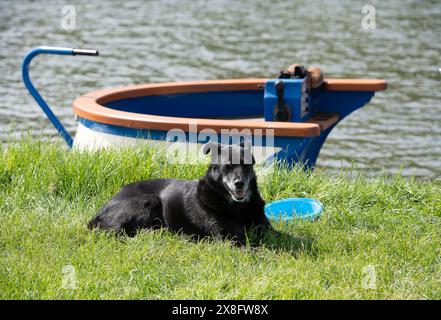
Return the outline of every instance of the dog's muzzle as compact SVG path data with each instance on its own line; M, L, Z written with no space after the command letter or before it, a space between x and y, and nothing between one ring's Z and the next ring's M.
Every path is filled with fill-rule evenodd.
M227 189L232 197L234 201L238 202L242 202L246 201L246 191L244 190L231 190L231 189L227 187Z

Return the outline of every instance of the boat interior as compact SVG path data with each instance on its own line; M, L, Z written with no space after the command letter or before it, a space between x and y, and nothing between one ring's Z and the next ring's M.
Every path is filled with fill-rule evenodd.
M139 128L161 130L168 130L172 128L181 128L185 131L190 123L197 121L198 129L211 128L217 130L234 127L239 129L246 128L274 129L276 135L293 136L318 136L322 132L332 127L340 120L350 112L345 105L344 97L351 100L351 93L360 100L353 108L362 106L369 101L374 92L386 89L386 82L382 80L344 79L326 79L321 88L311 90L311 99L315 101L309 117L297 122L286 122L272 121L265 116L264 107L265 82L269 79L239 79L237 80L220 80L165 83L140 85L111 89L105 89L90 93L76 99L73 104L74 111L80 117L103 123Z

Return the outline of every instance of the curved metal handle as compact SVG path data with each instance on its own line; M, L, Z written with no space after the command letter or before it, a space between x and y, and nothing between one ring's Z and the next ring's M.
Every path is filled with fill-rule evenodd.
M64 127L52 111L46 102L39 93L32 83L30 79L29 72L29 65L34 57L40 54L72 55L81 55L96 56L99 54L97 50L79 49L56 47L41 46L33 49L26 54L23 61L22 66L22 79L26 87L31 95L41 108L62 137L63 137L69 147L72 147L73 141L71 136Z
M98 50L82 49L72 49L72 54L75 55L79 55L94 56L98 56L99 54Z

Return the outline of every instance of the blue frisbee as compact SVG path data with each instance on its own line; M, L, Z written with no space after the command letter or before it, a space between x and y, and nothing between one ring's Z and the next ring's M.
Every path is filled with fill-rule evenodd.
M289 221L295 219L308 220L313 221L320 217L321 213L323 210L323 205L319 201L309 198L288 198L269 203L265 207L265 213L267 217L271 220L282 221Z

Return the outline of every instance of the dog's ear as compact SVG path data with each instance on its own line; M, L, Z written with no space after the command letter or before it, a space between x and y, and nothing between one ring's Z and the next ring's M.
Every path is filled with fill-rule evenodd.
M244 140L246 141L241 141L239 145L241 147L248 151L249 150L251 150L252 142L248 140Z
M205 155L213 151L219 151L220 147L220 144L215 142L210 141L204 145L202 150Z
M248 141L243 141L239 144L241 148L243 148L244 159L245 163L249 164L251 160L251 164L254 165L255 163L255 159L252 153L252 145L251 141L246 140ZM251 159L250 158L251 156Z
M211 164L220 164L221 160L220 161L221 155L221 151L222 145L216 142L213 142L211 141L204 145L202 150L205 155L209 153L211 153Z
M250 150L251 158L251 164L254 165L255 165L256 162L254 157L251 151Z

